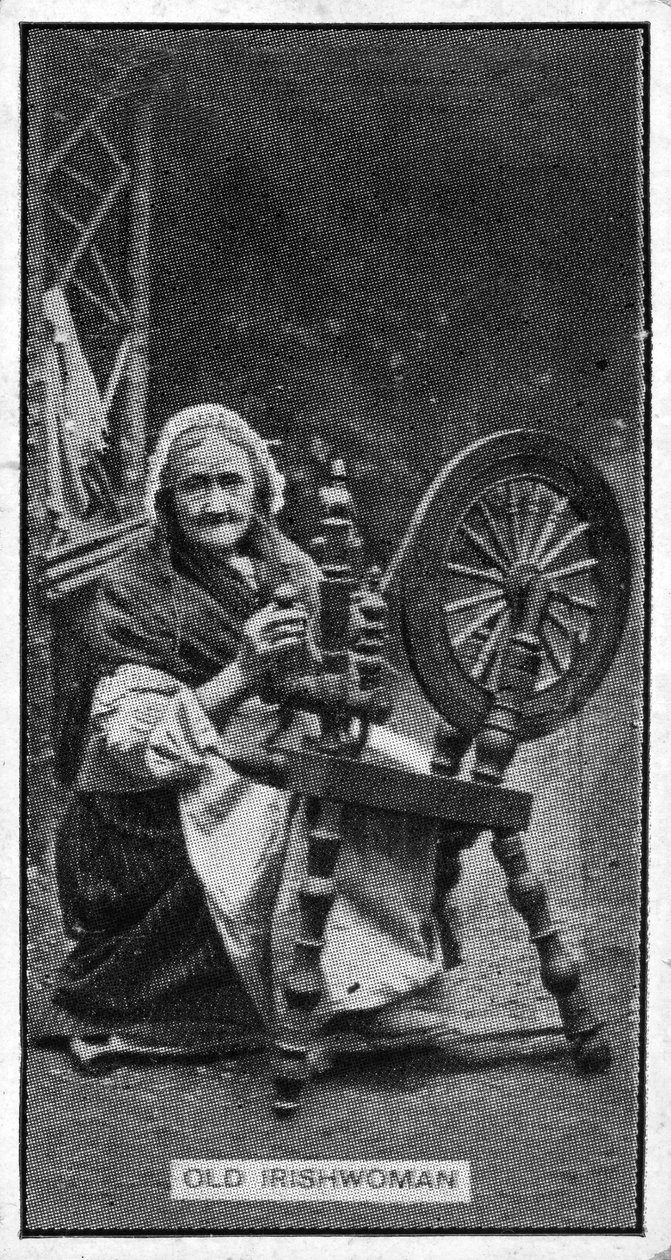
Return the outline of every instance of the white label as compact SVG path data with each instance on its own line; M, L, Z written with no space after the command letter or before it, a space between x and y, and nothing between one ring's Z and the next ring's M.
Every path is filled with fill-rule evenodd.
M422 1203L471 1202L470 1167L468 1161L314 1161L204 1160L171 1160L171 1198L184 1200L273 1201L326 1201L384 1203Z

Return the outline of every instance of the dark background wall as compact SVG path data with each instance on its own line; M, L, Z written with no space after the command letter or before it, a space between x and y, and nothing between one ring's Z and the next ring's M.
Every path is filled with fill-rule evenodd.
M641 430L642 296L641 239L641 34L630 29L446 29L208 29L154 33L142 39L173 54L173 69L158 102L150 422L154 431L173 410L197 400L217 399L242 409L266 436L281 438L293 481L288 526L301 537L309 530L310 476L326 449L350 458L369 547L384 560L401 537L419 497L444 460L485 431L525 424L562 433L600 458L616 421L637 472ZM55 84L84 74L92 46L115 48L124 37L112 32L33 32L50 61Z

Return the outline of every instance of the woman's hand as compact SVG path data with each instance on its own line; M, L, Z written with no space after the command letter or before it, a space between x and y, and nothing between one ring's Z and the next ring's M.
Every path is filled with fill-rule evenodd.
M307 642L307 614L304 606L296 604L287 608L271 603L248 619L243 628L241 645L237 660L237 664L245 684L251 691L257 691L262 686L270 671L277 669L285 655L299 648L304 648Z
M307 613L303 606L293 604L289 607L281 607L276 603L271 603L250 617L243 627L241 644L237 657L210 681L195 689L195 693L203 709L217 725L222 726L241 703L252 694L260 694L272 671L276 672L284 665L285 673L290 665L284 654L291 654L297 649L304 649L307 642Z

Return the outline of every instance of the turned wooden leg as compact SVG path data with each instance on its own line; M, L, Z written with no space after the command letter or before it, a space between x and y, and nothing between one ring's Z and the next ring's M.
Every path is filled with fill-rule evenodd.
M579 965L566 949L557 926L552 920L546 888L542 879L530 870L522 839L518 833L497 832L493 838L492 849L506 876L508 898L512 906L523 918L539 955L541 979L545 987L555 998L574 1059L578 1067L586 1071L607 1070L611 1062L610 1048L604 1032L604 1025L592 1016L583 990Z
M322 996L320 958L326 921L335 895L334 872L340 846L341 806L327 801L312 800L307 803L308 839L307 868L298 892L300 907L300 934L295 942L293 963L284 987L288 1011L286 1026L275 1040L275 1111L279 1118L293 1115L299 1106L302 1090L308 1076L307 1057L313 1033L313 1014Z
M555 998L574 1060L579 1068L586 1071L604 1070L610 1066L611 1054L603 1024L592 1016L583 988L579 965L565 948L558 928L552 921L545 883L530 869L521 834L498 831L493 836L492 849L506 876L508 899L515 910L523 917L540 958L542 983ZM541 581L530 587L513 620L513 630L503 655L498 695L485 724L475 741L477 758L474 773L476 781L493 785L500 783L516 751L519 705L533 691L539 663L538 627L547 594Z
M450 905L450 897L459 880L461 873L461 849L473 843L474 833L452 826L437 826L436 867L433 908L446 967L451 969L462 962L461 945L456 932ZM470 744L470 738L440 718L436 729L431 767L431 773L444 777L451 777L456 774Z

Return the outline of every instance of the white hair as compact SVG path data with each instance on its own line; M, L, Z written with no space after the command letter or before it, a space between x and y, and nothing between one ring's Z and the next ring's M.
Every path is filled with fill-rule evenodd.
M219 430L233 442L248 450L267 476L270 491L269 500L269 509L272 516L277 516L284 503L285 480L277 468L267 443L256 433L238 413L219 404L203 403L185 409L172 416L165 424L160 434L154 451L149 460L145 496L145 510L149 519L155 522L157 518L156 501L161 485L162 478L173 444L180 435L194 427L211 427Z

